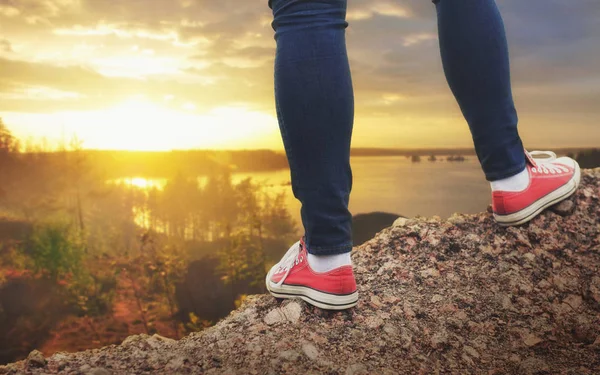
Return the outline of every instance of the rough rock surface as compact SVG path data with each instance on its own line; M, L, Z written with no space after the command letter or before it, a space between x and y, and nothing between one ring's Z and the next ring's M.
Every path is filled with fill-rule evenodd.
M101 374L185 373L196 374L370 374L600 374L600 169L583 171L581 187L572 199L574 212L568 204L559 209L560 215L549 209L530 223L521 227L501 228L494 223L490 214L456 215L445 221L436 218L400 220L354 251L353 256L361 297L359 305L350 311L332 313L319 310L297 301L278 301L269 296L253 296L240 308L215 326L177 341L156 336L133 336L116 346L72 354L58 353L41 362L36 353L28 360L0 368L0 374L30 373Z

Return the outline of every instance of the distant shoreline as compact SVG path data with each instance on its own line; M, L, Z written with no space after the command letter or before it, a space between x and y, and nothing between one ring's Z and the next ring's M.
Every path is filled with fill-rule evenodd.
M351 149L351 156L408 156L417 155L422 156L437 155L475 155L475 148L387 148L359 147ZM191 149L150 151L126 150L82 149L78 151L89 154L106 154L151 155L178 154L186 154L190 155L199 154L206 154L267 153L284 155L284 150L272 149ZM597 149L597 147L563 147L559 148L545 147L529 147L528 150L551 150L558 154L564 154ZM33 152L38 154L57 153L62 151L44 151L42 152Z
M216 173L224 167L232 173L241 172L262 172L289 169L288 161L283 150L278 151L265 149L217 150L131 151L88 150L82 149L73 151L26 153L20 154L27 158L27 155L36 155L35 160L59 164L64 162L65 152L69 154L76 153L77 157L86 167L101 172L108 179L136 176L163 178L172 177L179 174L185 176L204 176ZM439 156L454 157L459 156L471 158L475 157L475 152L473 148L431 148L409 149L361 148L353 148L351 152L351 157L412 157L416 159L426 157L433 162ZM553 149L559 155L575 154L594 148L570 148Z

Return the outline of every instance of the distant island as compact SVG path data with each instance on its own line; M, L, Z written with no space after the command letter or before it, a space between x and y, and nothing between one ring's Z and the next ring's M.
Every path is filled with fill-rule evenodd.
M411 157L416 154L421 157L442 156L476 156L474 148L417 148L413 149L373 148L353 148L350 155L354 157L379 156L400 156ZM594 152L600 152L600 149L589 147L565 147L561 148L549 147L544 146L540 147L528 147L528 150L552 150L558 155L566 155L575 156L585 154L590 155Z
M422 157L431 156L466 155L475 155L475 151L474 148L427 148L405 149L377 148L353 148L351 151L351 156L355 157L372 156L400 156L411 157L415 155Z
M447 161L452 162L463 162L467 159L464 156L460 155L451 155L446 158Z

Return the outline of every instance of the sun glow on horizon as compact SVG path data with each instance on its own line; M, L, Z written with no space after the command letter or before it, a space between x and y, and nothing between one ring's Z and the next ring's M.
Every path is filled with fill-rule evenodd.
M188 102L168 106L150 101L143 98L132 98L106 110L94 111L60 112L44 116L51 119L51 125L39 126L39 118L33 118L17 124L15 135L21 139L32 139L38 141L43 137L51 147L73 136L82 141L82 147L86 149L101 149L139 151L166 151L174 149L201 149L205 148L218 149L245 147L255 144L275 148L274 140L277 133L276 119L271 115L241 107L228 106L215 108L205 113L199 113L195 104ZM15 119L20 120L27 119L27 115L15 114ZM7 116L6 121L10 127L12 118Z

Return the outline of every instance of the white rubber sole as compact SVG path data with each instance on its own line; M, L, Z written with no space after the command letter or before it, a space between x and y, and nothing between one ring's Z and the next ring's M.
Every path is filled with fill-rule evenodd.
M571 196L578 188L580 181L580 166L575 162L575 172L572 178L563 186L538 200L531 205L524 209L515 213L506 215L499 215L495 213L493 215L498 224L502 226L515 226L523 224L531 220L541 213L545 209Z
M286 299L295 298L299 298L314 306L324 309L331 310L343 310L351 308L357 305L358 301L358 291L345 295L338 295L321 292L308 287L300 286L284 285L278 286L268 279L270 275L267 275L266 284L267 289L273 297Z

